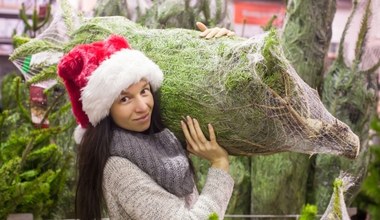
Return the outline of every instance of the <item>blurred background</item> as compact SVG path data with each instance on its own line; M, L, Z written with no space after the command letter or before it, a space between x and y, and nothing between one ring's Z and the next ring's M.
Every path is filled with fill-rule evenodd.
M225 27L234 31L238 37L250 38L274 28L283 32L285 53L303 80L318 91L325 105L333 115L347 123L360 138L362 146L361 155L355 161L332 157L302 155L293 153L279 153L274 156L232 157L232 175L235 180L235 189L225 219L301 219L302 213L305 219L320 219L325 212L333 192L333 182L341 171L353 171L356 183L354 189L345 194L346 210L351 219L380 220L380 153L379 136L380 128L378 96L379 76L380 52L380 0L353 1L349 0L302 0L68 0L69 4L85 18L120 15L149 28L179 28L196 29L194 20L185 19L188 14L210 27ZM27 220L33 218L40 219L74 219L75 149L71 135L75 124L62 86L54 83L28 84L31 58L36 61L37 56L29 56L10 61L13 52L19 45L39 36L48 28L57 12L60 2L55 0L0 0L0 129L0 218L7 216L12 219L11 213L34 213L25 215ZM329 67L336 65L350 76L359 76L365 80L359 85L352 82L347 86L342 78L328 84L329 77L337 72ZM325 101L329 95L353 105L334 106ZM204 182L204 163L195 160L195 167L199 168L200 182ZM48 54L52 61L49 65L51 73L55 74L54 64L59 56ZM336 93L335 86L346 89L344 95ZM344 62L338 59L340 46L344 47L342 54ZM370 19L367 25L363 18L367 12ZM355 106L344 115L345 106ZM185 2L194 10L184 11ZM346 38L341 40L346 26ZM163 12L170 15L162 19ZM33 74L43 72L37 68ZM297 29L290 29L291 25L296 25ZM372 97L366 99L362 93ZM356 88L363 89L357 93ZM170 12L177 7L178 11ZM351 13L355 7L356 13Z

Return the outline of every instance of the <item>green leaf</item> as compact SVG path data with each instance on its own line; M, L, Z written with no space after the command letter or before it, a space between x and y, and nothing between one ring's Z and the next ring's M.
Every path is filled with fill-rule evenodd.
M376 117L371 121L370 126L371 128L377 132L380 133L380 121L378 117Z
M211 213L208 217L208 220L219 220L219 218L217 214L218 213L213 212L215 213Z
M317 206L315 205L306 204L302 209L300 218L298 219L301 220L314 220L316 219L317 211Z

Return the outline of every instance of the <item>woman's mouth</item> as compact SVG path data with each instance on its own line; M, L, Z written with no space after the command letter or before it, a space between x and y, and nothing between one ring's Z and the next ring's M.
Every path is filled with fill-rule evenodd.
M134 120L140 122L145 122L149 120L149 118L150 114L148 113Z

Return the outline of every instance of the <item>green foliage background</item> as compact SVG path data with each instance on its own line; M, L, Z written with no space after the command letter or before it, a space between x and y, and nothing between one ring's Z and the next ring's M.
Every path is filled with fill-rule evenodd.
M50 124L50 128L40 129L35 127L31 121L29 107L29 85L23 82L20 76L9 74L3 79L2 88L2 101L3 109L0 116L0 219L6 219L7 214L28 212L33 214L35 219L52 218L69 214L67 210L73 210L72 205L73 192L72 188L74 175L72 170L74 156L71 137L74 121L70 115L70 108L64 96L63 89L58 85L45 92L47 93L50 113L48 117Z
M380 137L380 118L378 115L371 123L371 128L375 131L374 138L373 137L374 142L369 149L371 153L370 163L368 169L367 177L366 178L361 186L361 190L354 203L359 209L363 211L368 212L372 219L380 219L380 145L379 141Z
M72 217L74 192L74 155L72 136L72 130L75 123L71 115L70 107L67 103L67 97L60 95L63 89L60 84L47 91L50 106L58 99L49 116L51 128L46 130L36 130L32 125L29 118L28 85L21 83L21 79L13 76L4 80L3 93L3 102L4 110L1 114L0 121L1 130L0 161L0 175L5 178L0 181L0 218L4 217L5 213L28 210L33 210L36 218L67 218ZM249 206L252 205L251 214L260 209L261 204L262 210L279 211L281 205L289 205L279 212L289 213L290 209L298 213L298 207L304 203L304 199L294 199L294 197L302 198L306 190L302 188L306 183L307 169L300 171L301 168L306 167L309 159L306 155L302 155L302 160L288 159L297 161L296 169L289 166L288 172L284 171L288 162L283 157L279 158L280 154L276 154L277 161L286 161L282 163L274 163L269 156L258 157L253 161L247 157L231 157L231 173L235 180L236 185L227 214L249 213ZM379 216L379 200L380 196L379 187L379 147L371 147L371 153L374 155L369 170L369 176L363 184L362 191L359 197L359 206L368 210L374 216ZM35 50L31 54L48 50L46 49L61 51L61 47L43 41L33 40ZM34 78L35 82L48 78L56 78L55 65L44 69L38 76ZM302 54L306 50L300 38L292 35L293 42L300 43L299 47ZM196 162L200 172L207 173L207 165L204 161ZM271 170L270 165L277 167L275 174L266 179L264 175ZM305 71L298 71L302 73L321 72L321 70L309 71L311 66L317 67L313 64L308 64ZM300 182L303 184L295 184L289 191L290 182L284 183L284 179ZM320 81L312 79L306 81L312 85L314 80L318 85L313 87L320 87ZM273 193L273 199L267 199L259 195L267 195ZM263 201L274 201L277 209L272 205ZM201 186L205 176L200 175L199 180ZM154 7L150 15L158 16ZM277 182L270 180L274 176L278 176ZM323 193L325 198L330 198L330 193ZM359 129L365 134L366 132L362 125ZM231 87L235 86L234 81L229 81ZM294 18L303 17L295 13ZM304 33L315 33L314 29ZM295 31L284 31L288 33L298 33ZM280 177L284 174L289 174L289 177ZM319 26L309 25L313 27L319 30ZM312 40L306 39L308 46ZM328 188L332 191L332 186L328 183ZM357 88L361 88L362 84L358 83ZM341 101L341 96L334 96ZM162 58L162 53L156 55ZM314 62L318 59L308 59ZM309 210L313 215L315 210ZM307 13L307 17L314 18ZM328 45L329 40L323 42ZM287 186L285 191L282 185ZM345 69L337 66L339 70ZM339 117L345 118L347 116L343 115ZM260 164L261 159L265 165ZM100 30L90 29L95 32ZM304 54L299 58L304 59ZM300 173L299 177L293 176ZM326 35L327 40L331 36ZM321 46L315 47L327 49ZM312 78L315 74L309 74ZM363 119L369 119L366 115ZM295 196L289 198L290 194ZM304 0L302 5L306 5ZM57 208L54 213L50 213Z

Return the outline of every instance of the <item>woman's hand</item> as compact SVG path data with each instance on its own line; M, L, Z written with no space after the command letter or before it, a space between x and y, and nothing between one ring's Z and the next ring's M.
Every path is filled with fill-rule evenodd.
M215 133L213 128L211 124L208 124L209 133L210 135L209 140L207 140L202 131L197 120L187 116L185 122L181 120L181 126L186 139L187 145L187 150L191 153L195 155L205 159L211 162L211 167L222 169L229 173L229 165L228 154L226 150L221 147L216 141Z
M207 39L214 38L212 37L218 38L222 36L234 36L235 34L236 33L225 28L213 27L215 28L207 28L207 26L200 22L196 22L196 24L198 28L202 33L200 33L199 37L204 37Z

